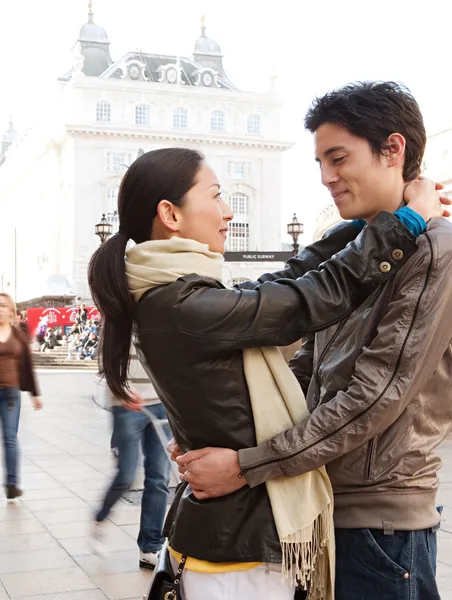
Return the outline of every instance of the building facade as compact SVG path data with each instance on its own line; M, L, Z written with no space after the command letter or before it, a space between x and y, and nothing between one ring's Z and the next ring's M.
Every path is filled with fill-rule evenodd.
M3 139L0 172L0 203L8 215L8 235L15 238L14 266L10 256L2 268L19 301L49 293L72 293L88 301L87 264L98 243L93 229L104 212L115 227L118 189L125 170L141 153L163 147L182 146L201 150L220 179L225 197L235 212L227 246L228 251L281 251L281 160L283 152L292 145L281 140L280 103L275 90L262 94L239 91L226 74L219 44L207 37L204 22L191 58L131 52L114 62L111 57L107 32L94 22L91 6L87 23L81 28L71 69L58 80L58 91L48 117L18 140L12 124ZM225 268L225 279L228 284L241 278L254 277L268 268L277 269L281 264L228 263ZM14 212L20 205L21 215Z
M444 185L444 194L452 199L452 126L443 129L430 135L428 139L424 168L425 176Z

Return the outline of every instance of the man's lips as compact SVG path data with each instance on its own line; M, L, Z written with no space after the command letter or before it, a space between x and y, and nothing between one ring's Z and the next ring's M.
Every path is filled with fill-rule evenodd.
M332 199L333 197L334 202L336 202L342 198L347 192L347 190L337 193L333 193L332 195Z

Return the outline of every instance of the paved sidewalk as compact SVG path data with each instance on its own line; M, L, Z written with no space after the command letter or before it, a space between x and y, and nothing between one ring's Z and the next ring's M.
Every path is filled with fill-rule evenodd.
M95 405L90 398L94 386L92 373L40 373L45 409L37 414L31 410L28 398L24 397L20 436L22 451L22 477L25 494L22 501L16 505L8 504L0 498L0 600L140 600L148 587L150 574L139 570L136 540L139 520L139 508L122 504L111 517L108 526L110 557L103 561L91 554L87 540L94 508L114 469L109 450L110 425L109 414ZM452 600L452 438L443 444L442 453L444 460L441 500L445 507L443 527L439 534L438 577L444 600Z

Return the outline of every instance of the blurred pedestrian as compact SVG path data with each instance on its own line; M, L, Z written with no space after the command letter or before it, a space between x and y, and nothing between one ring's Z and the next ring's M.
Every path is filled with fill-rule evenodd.
M155 427L141 410L142 405L158 420L166 420L166 412L137 357L136 350L133 348L128 373L130 386L135 390L134 403L127 403L114 397L107 387L107 393L113 416L113 429L111 445L117 460L117 473L103 500L102 505L96 515L93 533L93 550L101 555L105 550L105 534L103 525L113 507L134 482L139 456L139 448L140 442L144 458L144 467L145 475L141 509L140 529L137 542L140 550L139 566L144 569L153 569L157 564L159 552L164 542L162 530L168 502L170 467L167 453L159 438ZM163 430L168 440L172 437L169 426L165 424Z
M18 448L17 438L19 423L21 403L21 390L30 392L35 410L41 409L42 405L34 372L29 344L29 339L24 331L13 325L16 315L15 305L13 299L5 293L0 293L0 420L2 424L5 468L5 486L7 499L13 499L21 496L23 492L19 487Z

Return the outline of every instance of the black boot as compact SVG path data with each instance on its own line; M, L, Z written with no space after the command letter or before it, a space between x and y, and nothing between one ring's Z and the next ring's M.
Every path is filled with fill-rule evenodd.
M8 500L14 499L19 497L23 495L23 491L13 484L8 484L6 487L6 496Z

